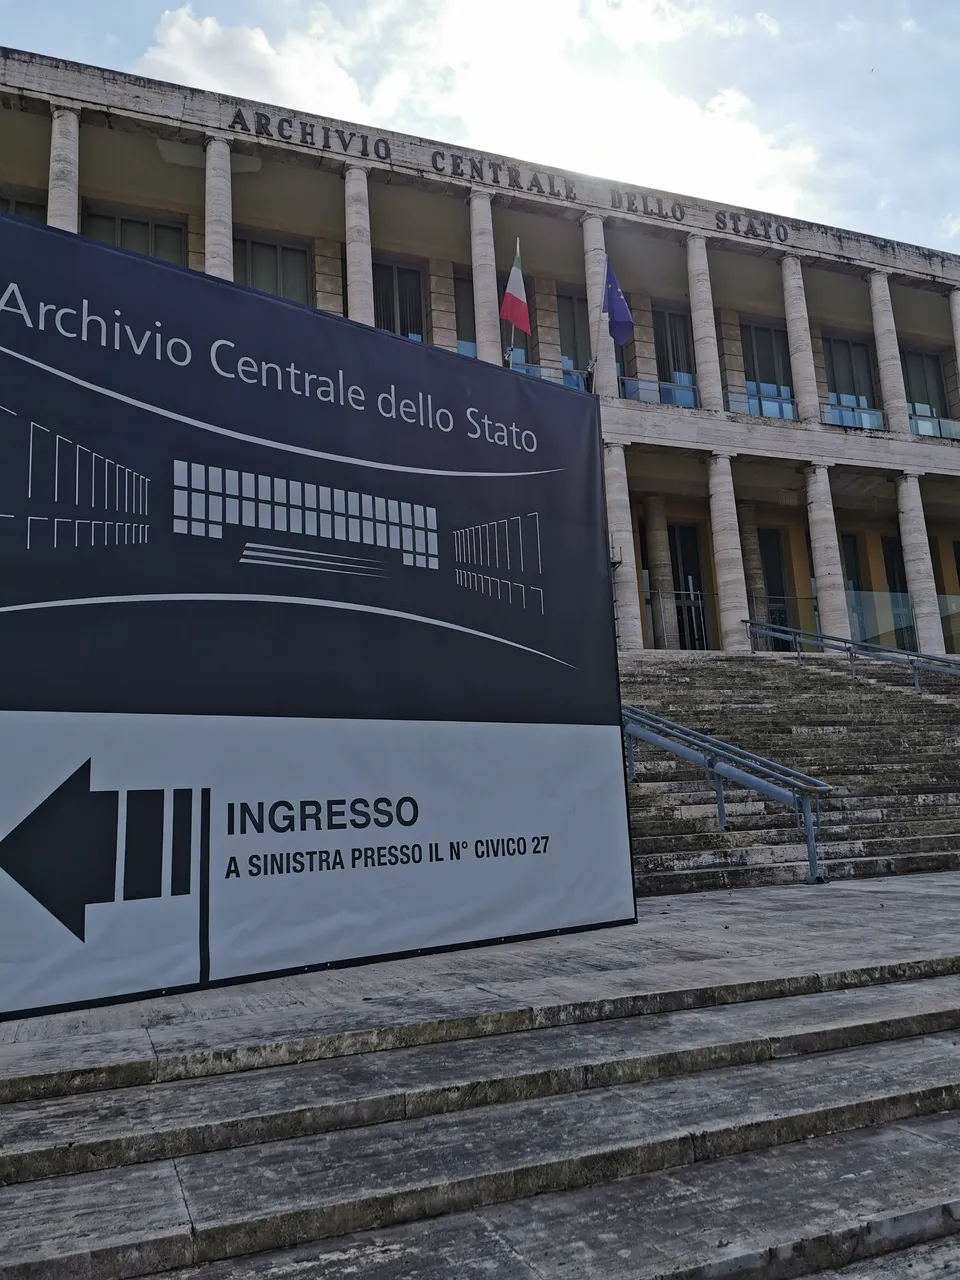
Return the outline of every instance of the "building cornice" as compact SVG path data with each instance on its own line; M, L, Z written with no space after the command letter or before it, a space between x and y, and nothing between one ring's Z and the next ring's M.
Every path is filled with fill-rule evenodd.
M601 214L609 226L641 226L679 238L693 233L730 247L779 258L785 251L844 270L882 270L893 276L940 288L960 287L960 256L842 229L629 184L395 132L22 51L0 47L0 100L18 99L23 107L46 102L77 107L151 125L168 137L203 139L212 135L232 140L235 150L269 150L301 156L340 169L345 163L360 162L374 172L399 173L413 180L442 182L467 196L472 188L485 190L501 199L579 219L586 214Z

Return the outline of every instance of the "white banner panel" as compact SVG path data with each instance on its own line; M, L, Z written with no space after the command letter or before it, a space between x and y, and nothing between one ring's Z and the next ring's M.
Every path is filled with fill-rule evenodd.
M0 857L9 873L0 880L0 988L3 1010L92 1000L115 994L628 919L634 912L629 862L596 852L625 845L620 732L613 726L507 724L0 712L0 750L10 763L0 778ZM14 859L20 840L42 841L31 881Z

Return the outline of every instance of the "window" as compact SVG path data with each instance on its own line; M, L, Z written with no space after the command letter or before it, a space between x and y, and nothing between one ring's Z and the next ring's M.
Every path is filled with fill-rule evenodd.
M904 351L901 355L906 396L911 414L921 417L938 418L946 416L946 401L940 357L937 353L913 351Z
M43 202L27 200L0 195L0 213L11 214L26 220L42 223L46 223L46 207Z
M562 368L566 371L586 371L590 363L590 342L588 309L585 298L559 294L557 298Z
M825 336L823 342L829 397L828 421L833 425L883 428L882 414L876 409L869 347L867 343Z
M661 402L696 408L696 380L694 351L690 318L688 314L655 308L652 312L658 376L661 387Z
M299 303L309 304L311 298L310 279L310 259L308 251L303 248L236 237L233 242L234 256L234 281Z
M795 414L792 398L792 381L787 334L782 330L761 325L741 324L741 336L745 373L748 413L764 416L794 418Z
M457 344L458 352L462 355L476 358L477 352L473 284L469 278L457 276L454 280L454 292Z
M425 332L421 274L418 268L382 263L373 263L373 283L375 327L420 342L424 341Z
M185 228L173 222L166 222L119 215L101 214L84 211L81 222L81 232L86 237L136 252L178 265L185 265Z

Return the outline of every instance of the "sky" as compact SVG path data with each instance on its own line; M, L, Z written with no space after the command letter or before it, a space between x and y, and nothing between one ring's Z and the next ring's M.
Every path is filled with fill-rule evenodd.
M0 43L399 131L636 184L960 252L960 2L956 0L758 0L684 0L247 0L199 0L179 5L147 0L0 0Z

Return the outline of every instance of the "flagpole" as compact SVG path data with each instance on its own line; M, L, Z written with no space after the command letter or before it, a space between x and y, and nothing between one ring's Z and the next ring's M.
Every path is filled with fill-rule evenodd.
M512 372L514 365L514 352L515 330L515 323L511 321L510 349L509 362L509 367Z

